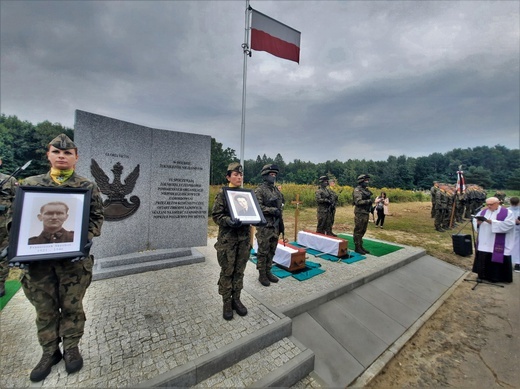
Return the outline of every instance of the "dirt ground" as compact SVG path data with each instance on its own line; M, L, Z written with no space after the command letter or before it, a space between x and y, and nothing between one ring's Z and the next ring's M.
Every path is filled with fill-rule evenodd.
M514 273L514 283L501 288L493 285L480 284L473 290L474 282L461 282L454 292L380 373L369 383L368 388L444 387L467 388L520 388L520 286L520 273ZM474 273L466 279L475 279Z

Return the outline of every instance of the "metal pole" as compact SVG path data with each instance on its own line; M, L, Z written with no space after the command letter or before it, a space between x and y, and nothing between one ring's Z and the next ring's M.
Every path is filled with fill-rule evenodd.
M245 33L244 42L242 45L244 55L243 68L243 80L242 103L242 112L241 133L240 156L240 162L244 170L244 158L245 136L245 121L246 99L246 91L247 69L247 57L251 55L251 52L249 48L250 12L249 0L246 0L245 21ZM244 173L245 176L245 170Z

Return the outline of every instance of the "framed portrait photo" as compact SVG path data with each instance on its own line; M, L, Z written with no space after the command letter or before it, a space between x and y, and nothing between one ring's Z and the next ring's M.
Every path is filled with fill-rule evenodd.
M20 186L16 192L8 255L9 263L25 263L35 261L69 259L88 255L84 250L88 237L91 191L84 188L60 188L54 187Z
M264 223L266 222L257 200L256 196L253 190L249 189L225 187L223 187L224 193L227 204L230 211L232 220L238 219L244 224L256 224L261 222Z

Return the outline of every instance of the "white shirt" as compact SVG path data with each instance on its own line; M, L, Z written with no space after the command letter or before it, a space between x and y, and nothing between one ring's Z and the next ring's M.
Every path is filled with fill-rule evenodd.
M482 222L477 230L477 221L475 217L473 220L473 225L476 231L478 231L478 243L477 250L484 252L493 253L495 240L495 234L500 233L506 233L504 255L511 255L514 243L514 227L515 225L513 213L509 210L507 210L507 215L504 221L499 221L495 219L502 208L500 205L496 211L486 210L483 216L492 221L492 223ZM480 211L477 215L481 215Z

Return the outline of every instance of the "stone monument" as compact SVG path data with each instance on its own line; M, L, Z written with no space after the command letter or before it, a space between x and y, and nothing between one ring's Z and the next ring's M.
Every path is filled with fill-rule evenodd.
M94 280L204 261L204 257L192 247L207 245L207 229L211 136L155 129L83 111L76 110L74 142L78 145L80 160L77 167L78 173L96 182L101 190L104 203L105 220L100 237L95 238L91 252L95 257Z

